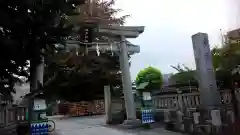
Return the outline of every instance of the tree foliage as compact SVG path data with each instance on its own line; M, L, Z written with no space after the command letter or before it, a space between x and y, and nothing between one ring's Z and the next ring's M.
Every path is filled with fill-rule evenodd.
M185 65L184 64L182 65L179 64L176 66L171 65L172 69L173 68L179 72L185 72L192 71L192 69L191 69Z
M78 16L73 16L69 18L69 23L74 24L80 24L84 22L90 22L90 23L94 22L98 24L99 25L110 25L112 24L123 25L128 17L129 17L129 15L125 15L118 17L116 15L123 10L114 7L115 3L116 0L96 0L90 1L92 0L86 0L85 4L84 5L80 5L76 8L79 8L81 12L80 13Z
M221 62L222 62L222 60L221 49L216 46L211 50L212 58L212 62L214 71L217 71L218 70L223 66Z
M117 54L108 51L100 53L99 57L96 52L92 51L88 52L88 54L80 55L85 53L86 45L80 46L80 50L76 50L79 54L77 56L76 51L68 51L64 50L56 52L52 51L46 58L46 63L47 67L45 77L53 76L54 72L62 76L57 78L49 89L45 94L50 97L53 95L58 96L58 98L64 99L69 101L90 100L93 98L97 98L99 95L103 96L103 91L104 85L111 85L111 89L116 86L121 87L121 75L119 62ZM124 23L127 16L116 17L115 15L121 10L113 8L115 1L103 1L97 0L92 3L85 2L87 3L77 8L80 8L80 14L76 16L68 18L68 23L73 24L77 27L81 27L82 22L88 22L95 17L99 19L94 21L99 25L106 25L117 24L121 25ZM94 38L95 41L103 41L107 42L110 40L108 37L104 37L100 35L96 35ZM71 39L79 38L79 34L77 30L71 35ZM90 10L89 10L91 6L92 10ZM92 14L88 13L91 11ZM55 69L58 68L58 70Z
M219 47L215 46L211 51L212 56L212 60L213 68L215 72L217 84L219 88L231 88L234 81L235 81L239 80L238 69L240 63L239 59L240 57L238 53L234 53L238 51L238 50L233 51L233 49L229 48L228 47L229 51L224 48ZM182 68L179 64L176 66L171 66L179 72L175 74L170 78L170 83L173 84L178 84L193 85L197 84L196 73L196 71L194 70L190 70L183 65L183 67Z
M233 86L234 82L238 82L240 79L238 72L234 72L238 70L238 65L240 65L240 59L239 61L240 55L237 53L240 49L240 48L232 48L236 45L231 45L228 43L227 43L222 47L216 47L212 49L212 56L214 68L216 72L216 75L218 86L224 88L233 88Z
M197 81L195 71L183 71L185 72L180 72L175 74L172 76L171 76L169 80L170 84L176 84L191 85L197 85Z
M1 49L0 58L0 80L8 80L5 85L12 86L18 79L19 81L19 76L29 77L28 66L29 68L29 61L31 61L31 68L38 63L40 59L40 55L43 54L42 49L47 50L50 48L56 49L55 43L61 43L65 37L68 37L71 32L72 28L70 25L66 25L67 17L71 15L75 14L75 5L82 4L84 0L67 0L69 1L61 0L23 0L19 1L13 0L0 0L0 14L1 18L5 18L0 22L0 45Z
M189 85L196 85L197 83L196 75L195 74L195 70L191 69L185 65L183 64L184 65L177 64L179 65L175 66L172 65L170 66L179 72L171 76L169 80L170 84L175 85L173 84Z
M72 20L72 15L77 15L79 5L83 4L84 0L24 0L20 1L8 0L2 0L0 3L0 16L5 19L0 22L0 42L2 53L0 53L0 79L3 80L7 79L7 82L3 81L2 82L5 89L6 84L11 87L19 78L20 75L29 78L29 61L31 61L31 67L40 61L39 54L44 55L45 59L45 81L55 75L57 79L53 83L50 87L56 87L59 83L63 85L62 89L69 90L72 85L79 84L77 88L83 87L83 84L90 81L98 82L102 84L110 83L114 85L119 83L119 78L117 73L119 70L119 64L116 64L116 56L109 58L110 54L102 54L103 57L97 57L95 53L87 57L70 55L72 53L67 53L62 50L60 52L57 44L64 44L66 38L73 37L79 37L79 33L73 30L73 24L78 24L78 26L90 20L95 17L102 18L96 22L104 25L108 25L113 23L122 25L124 22L127 16L115 17L116 13L120 12L120 9L113 8L114 2L116 1L96 1L90 4L88 3L81 7L80 14L76 17L78 21ZM86 69L93 73L86 78ZM98 89L96 83L87 86L94 86L96 87L91 89ZM85 14L88 10L92 14ZM88 7L92 7L93 10L89 10ZM70 22L78 22L76 23L68 23ZM40 51L44 48L44 52ZM80 59L77 62L76 59ZM38 61L35 63L32 61Z
M148 86L146 87L149 89L159 89L161 88L163 84L163 80L162 73L157 69L153 67L150 66L144 69L139 72L136 78L136 85L137 87L141 84L145 82L149 82Z
M60 61L63 63L58 63L57 65L64 65L57 69L59 69L57 78L48 89L45 94L49 97L52 98L53 95L58 97L58 98L70 101L89 100L95 98L99 98L96 96L103 96L103 91L104 85L108 85L117 86L121 84L121 74L118 74L119 68L119 63L117 55L111 56L110 54L106 53L99 56L94 55L96 52L89 52L89 57L85 57L91 61L86 63L83 59L79 59L80 56L73 56L65 61ZM56 63L52 62L47 69L45 73L48 74L55 72L56 68ZM60 56L63 54L58 54L61 60L62 59Z

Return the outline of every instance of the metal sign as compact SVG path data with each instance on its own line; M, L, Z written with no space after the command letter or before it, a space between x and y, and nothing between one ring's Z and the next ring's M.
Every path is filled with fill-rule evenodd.
M149 124L154 122L154 114L152 109L142 109L141 113L142 111L142 123L145 124Z
M48 126L47 122L41 122L39 123L32 123L31 126L31 135L48 135Z

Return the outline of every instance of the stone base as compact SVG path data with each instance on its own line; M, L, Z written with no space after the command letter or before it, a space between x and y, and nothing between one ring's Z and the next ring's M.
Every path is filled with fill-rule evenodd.
M142 120L136 119L132 120L125 120L120 126L120 127L128 129L140 128L142 124L141 121Z
M105 122L107 123L105 124L112 124L114 122L109 120Z

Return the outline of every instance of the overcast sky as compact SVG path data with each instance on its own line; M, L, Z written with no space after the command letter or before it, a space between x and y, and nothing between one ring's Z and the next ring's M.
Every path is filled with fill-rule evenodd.
M220 29L227 30L232 26L234 21L230 24L229 21L229 14L228 7L231 0L117 0L116 6L124 10L121 14L129 14L132 16L127 21L126 25L134 25L145 26L145 30L143 34L136 39L130 40L135 44L140 45L142 51L132 57L131 74L133 81L135 78L137 73L142 69L151 65L161 70L162 73L169 73L176 71L169 66L172 65L176 65L179 63L184 64L194 69L195 67L193 52L191 41L191 35L200 32L208 33L209 35L210 45L213 46L220 43L221 39Z

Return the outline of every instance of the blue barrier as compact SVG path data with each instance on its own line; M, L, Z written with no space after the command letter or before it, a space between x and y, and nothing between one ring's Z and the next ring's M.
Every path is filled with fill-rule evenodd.
M154 119L154 114L153 109L142 109L141 113L142 111L142 123L145 124L149 124L155 122Z
M35 123L31 124L31 135L48 135L48 124L44 122L45 123Z

